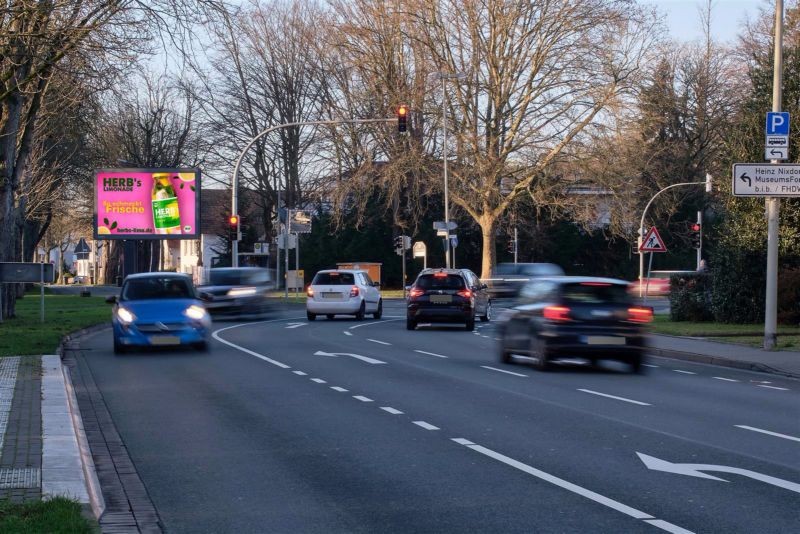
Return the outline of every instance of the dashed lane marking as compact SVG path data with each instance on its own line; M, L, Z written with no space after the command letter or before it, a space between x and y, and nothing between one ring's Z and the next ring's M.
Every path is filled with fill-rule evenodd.
M643 362L642 366L650 368L659 368L659 366L658 365L648 364L644 364Z
M523 374L509 371L492 367L488 366L480 366L483 368L494 371L520 377L527 377L528 375Z
M367 326L370 326L383 323L390 322L395 322L401 320L399 319L389 319L387 320L373 321L349 327L349 331L350 330Z
M651 406L651 404L639 401L617 396L586 389L579 389L577 390L586 393L604 397L621 401L643 406Z
M297 370L293 371L291 371L295 374L301 376L306 376L307 374L307 373Z
M341 387L335 386L331 386L331 390L332 389L339 392L347 392L350 391L346 389Z
M413 425L414 424L423 428L427 430L441 430L437 427L424 421L413 421Z
M394 415L402 414L405 413L401 411L391 407L381 407L380 409Z
M800 442L800 437L796 437L780 433L762 429L745 425L734 425L735 427L756 432L793 441Z
M448 356L443 355L425 351L415 349L414 352L427 355L436 357L441 358L448 358Z
M722 377L713 376L712 378L715 379L730 382L739 382L739 380Z
M367 397L358 395L353 396L353 398L363 402L373 402L373 400Z
M696 375L697 373L689 371L674 369L673 370L674 372L684 374L692 375Z
M352 333L348 331L344 331L343 333L348 336L352 336L353 335Z
M374 339L368 338L367 339L368 341L379 344L384 345L391 345L391 343L386 342Z
M328 383L324 380L319 378L311 378L310 380L316 383L323 384Z
M758 384L757 387L767 388L770 389L784 391L790 391L788 390L790 389L781 387L766 385L762 384Z

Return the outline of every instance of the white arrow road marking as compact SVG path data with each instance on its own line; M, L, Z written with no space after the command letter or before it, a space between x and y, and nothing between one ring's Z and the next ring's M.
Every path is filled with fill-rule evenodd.
M600 396L630 403L643 406L651 406L651 404L622 397L612 395L598 392L592 390L584 389L578 389L578 391Z
M788 435L770 431L749 426L745 425L734 425L735 427L765 434L790 440L800 442L800 438Z
M285 327L288 329L292 329L308 325L308 323L289 323L288 326Z
M750 478L795 492L800 494L800 484L745 469L720 465L704 464L673 463L637 452L636 453L648 469L702 478L719 481L729 482L728 481L702 472L707 471L727 473L743 476Z
M530 475L617 511L636 519L642 520L663 530L676 534L689 534L692 532L678 526L656 518L649 514L597 493L513 459L485 447L475 444L465 438L452 438L453 441L483 455L508 465Z
M386 362L364 356L356 354L348 353L330 353L322 351L318 351L313 354L319 356L327 356L331 357L346 356L361 360L368 363L373 364L386 364Z

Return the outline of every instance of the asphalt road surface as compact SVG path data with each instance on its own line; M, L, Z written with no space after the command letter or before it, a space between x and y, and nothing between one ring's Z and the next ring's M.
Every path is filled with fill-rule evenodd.
M474 334L452 326L405 331L402 302L387 304L383 320L321 319L309 324L301 311L265 323L218 323L209 353L186 351L137 353L114 357L108 330L85 340L83 354L167 532L797 532L800 519L800 382L749 372L650 357L645 375L629 374L624 366L611 364L601 371L575 363L541 374L523 362L513 365L499 364L492 324L481 323Z

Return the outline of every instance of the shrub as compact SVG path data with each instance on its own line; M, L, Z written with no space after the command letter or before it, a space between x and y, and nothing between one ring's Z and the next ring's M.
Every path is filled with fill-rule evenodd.
M778 295L777 300L778 314L777 318L779 323L797 325L800 321L800 269L796 268L782 269L778 275Z
M764 251L756 251L736 249L719 249L712 258L711 269L713 285L711 301L714 318L717 322L741 324L745 323L757 323L763 321L765 304L765 274L766 256Z
M711 302L712 284L712 276L707 273L685 273L683 274L673 274L670 279L670 320L675 321L691 321L696 322L711 321L713 317Z

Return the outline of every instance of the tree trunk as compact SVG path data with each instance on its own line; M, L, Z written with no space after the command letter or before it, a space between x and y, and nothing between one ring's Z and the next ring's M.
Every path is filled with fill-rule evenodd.
M497 220L495 216L483 214L478 221L481 228L482 238L482 258L481 279L490 278L492 270L496 262L496 256L495 245L496 237L495 232L497 224Z

